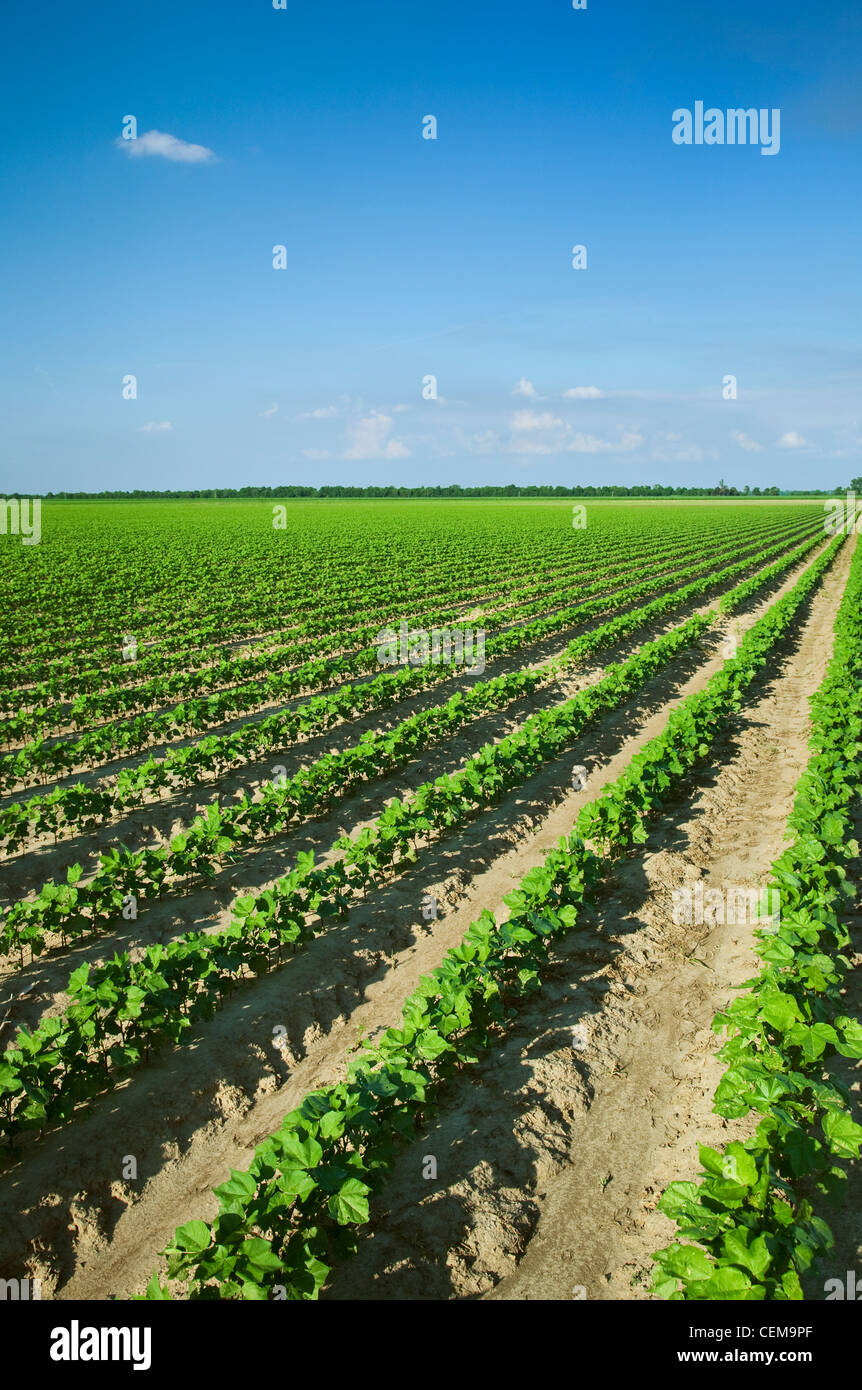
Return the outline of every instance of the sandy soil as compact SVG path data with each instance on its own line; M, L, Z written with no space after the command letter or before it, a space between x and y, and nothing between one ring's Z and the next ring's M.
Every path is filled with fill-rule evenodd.
M645 853L615 872L592 931L574 933L559 953L544 990L521 1016L516 1032L492 1062L448 1100L439 1121L403 1154L356 1260L344 1266L329 1288L329 1298L375 1298L627 1299L649 1297L650 1253L675 1237L675 1227L654 1208L667 1182L698 1176L697 1142L720 1144L747 1132L752 1119L729 1124L711 1112L713 1092L722 1071L710 1025L715 1012L753 971L749 926L674 926L670 891L701 879L706 888L759 884L781 848L796 781L807 756L807 698L821 681L831 648L831 627L849 556L818 593L795 650L738 718L694 790L655 825ZM844 1221L847 1269L860 1228ZM438 1181L422 1180L424 1159L437 1157Z
M828 574L799 630L798 642L739 717L713 768L655 830L646 853L617 871L594 920L565 944L538 999L525 1010L510 1041L461 1092L451 1091L437 1125L404 1153L358 1256L333 1281L328 1297L568 1297L580 1285L593 1297L643 1297L631 1283L673 1228L652 1210L665 1181L696 1172L696 1138L717 1143L725 1131L709 1107L720 1069L708 1023L732 985L751 972L748 928L708 930L670 925L669 890L684 882L755 884L779 850L793 789L806 755L807 699L821 680L850 554ZM0 1177L0 1274L40 1276L46 1297L123 1298L141 1288L177 1223L215 1211L210 1189L233 1167L246 1167L252 1148L310 1088L338 1078L355 1039L396 1022L404 998L485 906L499 912L503 894L567 832L582 802L621 771L639 745L661 729L672 704L703 685L721 661L716 651L702 650L653 681L640 697L600 725L581 749L548 768L458 837L427 848L415 870L380 891L282 970L235 994L194 1043L144 1068L72 1124L27 1147L24 1161ZM226 881L204 906L192 897L156 908L168 933L199 919L222 920L212 903L222 893L222 914L238 886ZM37 963L34 1009L43 1010L69 969L69 959ZM253 860L261 881L285 869L286 848L277 845ZM289 856L333 830L323 821L291 837ZM436 923L423 922L419 903L429 889L446 905ZM380 786L356 799L355 824L392 790ZM428 759L397 779L399 790L436 774ZM587 792L571 792L571 766L580 761L591 769ZM421 1158L432 1152L439 1160L437 1183L421 1181ZM272 1029L287 1028L287 1050L272 1048ZM137 1159L137 1179L121 1177L128 1155ZM765 600L738 622L743 630L766 606ZM447 745L440 756L461 759L465 749Z

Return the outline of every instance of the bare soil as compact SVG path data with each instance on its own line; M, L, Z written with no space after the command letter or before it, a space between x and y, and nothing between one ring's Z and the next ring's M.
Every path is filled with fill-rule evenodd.
M641 1298L650 1252L673 1236L673 1226L653 1210L665 1182L697 1175L697 1141L720 1144L729 1134L710 1106L720 1071L710 1019L752 968L750 927L675 926L669 909L672 889L701 879L706 886L757 885L779 852L796 782L807 757L807 699L822 680L849 561L849 546L812 599L795 639L765 675L702 776L654 828L645 852L616 869L594 915L560 946L541 993L524 1009L506 1045L460 1088L451 1088L438 1119L400 1158L358 1254L330 1282L329 1298L571 1298L576 1287L594 1298ZM457 836L424 849L417 867L377 893L279 971L237 992L192 1043L146 1066L67 1126L25 1146L19 1162L0 1175L0 1275L42 1277L44 1297L99 1299L140 1292L176 1225L217 1210L211 1187L250 1161L252 1149L310 1089L338 1079L357 1040L397 1022L404 999L486 906L503 917L502 897L569 830L581 805L621 772L639 746L660 731L672 706L705 683L722 662L713 647L674 665L575 749ZM238 886L227 875L214 891L155 906L147 929L170 935L194 923L221 923ZM242 887L282 873L299 848L327 845L346 817L339 807L340 823L321 820L255 856ZM499 737L526 712L518 708L397 776L398 792L460 762L481 737ZM61 986L76 958L35 963L33 1001L17 1005L16 1024L61 1004ZM378 784L347 811L352 829L397 788ZM443 904L437 921L424 922L419 905L428 890ZM574 763L589 767L587 790L570 790ZM737 622L743 632L769 604L766 598ZM437 1158L437 1180L421 1177L426 1156ZM286 1028L286 1049L272 1047L273 1028ZM79 951L99 955L111 944L103 940ZM138 1177L122 1177L133 1157Z

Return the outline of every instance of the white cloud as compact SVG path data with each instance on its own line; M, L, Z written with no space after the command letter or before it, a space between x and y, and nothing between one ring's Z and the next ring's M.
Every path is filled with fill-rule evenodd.
M513 390L512 395L518 397L522 397L527 399L538 400L545 399L539 396L532 382L522 376Z
M338 413L337 405L333 404L326 407L318 408L312 411L301 414L298 419L326 419L335 417Z
M260 412L260 416L263 418L272 416L279 411L279 407L277 403L272 405L269 409Z
M600 389L594 386L579 386L570 388L563 393L565 399L596 399L602 397L603 394Z
M644 441L643 436L635 431L628 431L623 433L619 441L606 441L591 435L578 432L566 447L566 451L575 453L628 452L640 448Z
M742 449L747 452L762 452L765 447L741 431L736 430L731 432L730 438Z
M400 439L389 437L393 424L392 417L373 410L370 415L359 420L348 429L347 436L350 443L343 456L348 459L399 459L409 457L409 451Z
M455 431L459 439L469 452L484 455L488 455L500 453L503 447L498 435L493 429L466 435L462 430Z
M705 456L704 452L699 446L685 441L681 435L675 432L659 431L653 436L652 443L651 459L662 462L693 463L704 461Z
M796 431L787 431L781 437L777 442L778 447L790 449L802 448L808 446L808 441Z
M559 445L535 439L519 439L511 444L510 451L518 454L537 455L551 455L559 452Z
M512 436L506 451L519 454L542 454L628 452L639 448L644 442L644 436L633 430L623 431L618 441L605 440L593 435L580 432L573 432L570 425L549 411L539 412L525 409L515 413L512 420Z
M160 432L168 432L173 430L173 424L169 421L161 422L149 422L141 427L141 432L151 433Z
M528 409L524 409L515 413L512 420L512 429L517 431L561 429L565 428L563 421L547 411L538 413Z
M170 134L153 129L134 139L118 138L115 143L126 150L130 157L159 156L174 162L202 163L216 159L212 150L204 146L187 142Z

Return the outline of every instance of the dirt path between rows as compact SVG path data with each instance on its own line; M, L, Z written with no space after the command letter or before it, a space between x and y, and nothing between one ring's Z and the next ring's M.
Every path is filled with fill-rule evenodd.
M0 796L0 807L25 801L44 793L47 785L61 787L81 782L89 786L114 778L124 769L135 766L151 757L162 758L168 751L183 748L211 736L223 736L244 726L283 712L307 701L314 696L323 695L372 680L380 671L369 668L368 672L352 679L325 686L309 688L285 701L264 702L245 711L184 736L166 741L159 739L130 755L113 756L92 768L85 763L57 778L31 781ZM535 619L560 612L558 607L492 629L489 636L493 638L526 626ZM625 583L600 593L583 595L577 588L571 596L571 603L611 601ZM495 675L506 669L520 656L516 653L513 658L491 659L489 674ZM674 562L667 572L671 593L675 575L692 560L688 551L681 562ZM85 731L71 729L48 738L45 743L52 745L71 737L73 741ZM788 551L802 543L810 531L806 527L786 538ZM644 600L637 600L618 609L608 610L607 616L617 616L641 605ZM148 715L168 713L183 702L175 702L147 711ZM139 717L133 714L119 716L98 728L105 728ZM579 623L563 631L571 633L593 625L594 619L585 624ZM561 633L537 645L537 650L559 641ZM656 579L663 572L658 564L645 578ZM725 568L733 561L724 553L718 567ZM752 571L760 562L754 550L751 557ZM13 755L21 746L9 746L4 756ZM474 616L482 610L474 606L464 616ZM529 658L527 647L521 655L519 665ZM772 537L766 537L769 544L777 543ZM749 537L743 550L749 550Z
M667 1182L697 1178L699 1142L717 1146L754 1129L753 1117L727 1123L711 1111L714 1089L723 1071L710 1021L753 970L751 926L674 925L672 891L701 881L705 889L758 885L781 850L796 783L808 756L808 698L821 682L831 650L833 621L851 558L849 547L815 598L793 654L771 671L767 687L741 711L691 793L656 824L644 854L626 861L610 878L593 930L575 931L558 953L543 990L521 1015L515 1033L483 1071L453 1092L439 1120L401 1156L358 1255L338 1272L325 1296L344 1299L628 1299L650 1297L651 1253L675 1238L675 1226L654 1209ZM437 1181L422 1178L431 1155L437 1161Z
M233 1167L247 1167L251 1150L311 1088L339 1078L347 1051L358 1038L397 1021L404 998L485 906L498 911L504 894L570 827L577 811L598 783L617 776L643 741L661 730L671 705L705 683L722 659L711 654L674 693L623 713L585 747L531 781L517 798L470 826L454 845L445 842L427 852L422 865L380 894L279 972L236 994L194 1044L146 1068L76 1123L40 1142L27 1156L25 1165L0 1180L2 1201L19 1209L0 1229L0 1269L9 1276L26 1270L45 1281L44 1296L83 1298L125 1297L141 1288L176 1225L195 1216L210 1217L216 1208L210 1189ZM814 600L814 615L826 608L828 627L847 565L843 558ZM450 904L436 923L417 925L419 900L429 887ZM569 791L572 762L585 762L592 772L589 792ZM287 1026L289 1050L281 1055L271 1047L272 1027ZM137 1158L138 1180L121 1179L125 1156ZM767 605L766 601L739 623L744 630Z
M609 664L626 660L646 642L670 630L692 614L706 612L715 602L714 595L709 603L689 603L597 654L593 664L576 665L563 676L543 682L532 694L473 719L453 737L431 743L421 755L344 797L329 812L297 822L283 833L245 847L236 856L236 862L219 870L210 886L183 885L160 900L145 902L136 923L119 922L113 931L100 932L64 947L59 936L49 937L45 952L22 967L14 954L0 961L0 1032L0 1043L8 1042L15 1028L36 1026L44 1015L61 1011L69 1003L65 989L71 970L85 962L95 964L119 950L128 950L136 960L150 944L163 944L193 930L215 931L230 925L230 904L239 892L260 891L286 870L299 850L314 850L319 865L331 861L330 847L340 834L357 832L377 815L387 799L434 777L457 770L474 750L515 731L530 714L568 698L604 677ZM19 899L51 879L62 880L68 867L81 860L80 843L87 842L91 872L99 853L117 847L164 846L193 819L204 789L199 786L143 808L97 832L22 856L3 867L3 888ZM433 706L448 694L434 688L416 693L385 711L378 711L227 774L205 785L210 798L226 805L238 793L259 793L277 760L290 777L329 750L336 735L353 743L368 729L381 734L407 715ZM667 698L669 678L680 679L691 667L692 654L681 654L643 693ZM789 575L772 582L742 612L786 585L805 566L795 565ZM565 646L558 635L547 644L541 661L559 657ZM470 686L463 673L443 683L450 689ZM506 659L505 666L520 670L523 654ZM541 665L535 648L529 667Z

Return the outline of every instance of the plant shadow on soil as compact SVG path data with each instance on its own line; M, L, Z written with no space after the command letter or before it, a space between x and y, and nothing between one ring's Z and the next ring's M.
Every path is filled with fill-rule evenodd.
M409 949L429 931L419 909L428 885L445 882L458 892L542 822L551 806L571 792L572 762L609 760L630 732L630 726L659 712L698 668L704 656L693 649L589 731L589 755L575 747L469 824L459 836L431 842L416 864L352 909L346 921L336 922L278 970L237 987L210 1022L194 1030L186 1046L156 1055L115 1089L84 1105L71 1123L19 1144L16 1157L43 1163L52 1175L40 1202L8 1223L0 1251L1 1270L12 1231L18 1256L44 1233L46 1207L52 1210L51 1264L63 1281L74 1267L75 1231L67 1229L66 1215L85 1189L88 1207L99 1209L99 1232L107 1240L130 1200L162 1166L169 1151L184 1151L202 1125L230 1122L232 1106L242 1108L264 1087L282 1087L314 1042L338 1026L363 1001L369 987L385 978L395 953ZM115 1196L124 1153L132 1151L138 1156L138 1178L126 1197ZM146 1116L147 1146L127 1137L106 1155L105 1134L129 1135ZM75 951L73 962L106 954L104 939ZM288 1029L283 1055L269 1044L276 1023ZM13 1198L19 1186L19 1163L0 1182L9 1184ZM177 930L209 924L205 913ZM304 848L316 847L305 825ZM94 1173L93 1154L99 1154L101 1173Z
M43 840L5 861L0 886L0 905L41 887L46 878L64 874L84 854L94 860L100 851L122 846L131 833L139 849L142 831L155 846L164 840L174 822L191 819L207 801L201 801L202 793L229 806L238 794L257 790L270 775L276 759L289 777L330 750L334 740L357 739L368 730L387 731L411 714L423 712L473 684L470 678L458 673L399 701L395 705L347 720L322 733L272 750L264 758L226 769L187 788L177 788L139 807L131 808L106 825L62 839L56 844ZM56 779L56 787L79 782L92 786L153 756L162 757L171 749L181 749L213 734L222 735L296 708L318 692L311 692L252 716L246 715L169 744L155 744L135 755L113 761L91 771L82 771ZM622 661L644 644L685 621L704 604L703 598L691 601L596 655L603 666ZM591 628L583 622L508 656L497 658L482 679L489 679L553 659L563 643ZM557 681L496 714L498 720L544 707L562 698ZM781 575L739 608L736 616L742 616L780 587L785 577ZM40 786L0 796L0 807L23 801L45 790ZM496 716L493 711L468 726L477 728ZM635 610L637 602L623 606L613 618ZM570 679L577 681L589 664L573 669ZM732 586L727 583L718 586L710 601ZM372 679L369 675L345 684L358 686Z
M576 1164L576 1115L588 1108L594 1091L589 1067L571 1051L572 1030L596 1009L611 988L608 978L595 978L602 969L612 977L615 959L644 926L645 899L656 890L643 871L643 854L682 851L688 842L679 827L696 815L700 794L715 785L721 767L732 762L744 731L758 727L759 720L743 708L717 739L712 762L693 771L652 827L646 846L616 862L594 908L586 910L578 927L558 945L543 973L543 989L521 1007L512 1034L500 1043L501 1056L483 1060L478 1075L467 1074L447 1084L432 1120L400 1154L384 1190L372 1203L371 1223L361 1234L357 1255L335 1271L322 1297L335 1300L436 1300L481 1298L519 1263L539 1222L542 1185L554 1167ZM778 661L798 646L793 633L775 648L776 661L756 677L749 692L759 700L773 689L778 679ZM556 1098L539 1094L539 1068L569 1050L569 1087L555 1066ZM422 1155L433 1154L445 1176L446 1191L430 1192L420 1177ZM535 1120L537 1102L544 1126L537 1146L535 1128L520 1138L524 1118ZM529 1199L517 1204L499 1196L507 1189L529 1194ZM493 1210L483 1211L482 1192L494 1192ZM571 1100L562 1112L558 1097L568 1089ZM595 1182L598 1202L600 1173L585 1175L585 1181ZM851 1174L857 1195L861 1164ZM836 1252L835 1268L850 1268ZM488 1242L497 1239L497 1250L489 1256ZM844 1243L855 1254L854 1237ZM484 1238L475 1238L484 1223ZM535 1158L541 1148L541 1169Z
M392 954L410 947L427 929L418 908L429 883L466 884L542 822L552 804L569 794L572 761L605 762L631 733L631 725L660 711L701 664L705 653L695 648L653 679L625 705L588 731L589 756L575 747L469 825L457 841L439 840L423 850L423 860L331 927L284 968L255 981L253 992L240 986L208 1025L196 1031L189 1045L164 1054L88 1106L73 1123L22 1146L44 1175L39 1198L8 1223L2 1261L13 1238L19 1267L22 1247L48 1253L61 1286L76 1264L76 1232L68 1217L76 1205L98 1210L98 1233L107 1241L135 1193L120 1183L122 1153L134 1150L139 1156L137 1189L158 1172L168 1151L183 1152L202 1126L230 1123L262 1088L280 1088L290 1079L292 1065L361 1003L369 986L386 976ZM611 907L602 910L591 930L576 932L547 973L550 981L581 955L593 970L619 950L608 937L638 931L636 918L622 928ZM597 979L585 1005L582 992L571 1007L560 1004L551 1016L538 995L539 1008L544 1036L534 1040L520 1064L528 1080L531 1055L547 1050L548 1030L565 1037L609 986ZM435 1259L413 1272L425 1293L398 1292L402 1279L387 1280L385 1297L452 1297L435 1240ZM508 1122L495 1128L510 1139L498 1169L528 1191L535 1186L535 1171L523 1171L523 1157ZM464 1241L473 1218L447 1212L445 1251ZM623 863L624 895L634 901L646 883L634 859ZM651 838L669 846L680 803L677 799L661 819ZM469 1172L473 1147L463 1136L451 1144L452 1160ZM269 1044L275 1022L288 1028L287 1048L281 1058ZM520 1253L538 1217L518 1218L515 1258ZM318 826L304 825L300 848L318 847L325 839ZM212 920L204 910L195 915L193 896L178 931ZM232 897L235 865L219 876L215 890ZM578 1062L576 1092L589 1101L589 1075ZM3 1181L13 1199L25 1176L15 1167ZM147 1140L136 1146L129 1134L144 1118ZM563 1162L569 1149L562 1123L557 1156ZM284 850L272 849L276 872L284 872ZM118 1134L116 1149L105 1154L105 1133ZM756 678L753 688L762 693L769 679L768 669ZM505 1094L521 1090L522 1081L506 1084ZM482 1080L469 1076L462 1085L475 1088ZM92 946L102 956L107 948L103 939ZM715 770L706 767L698 776L708 780ZM726 756L732 756L731 739L726 736Z
M825 1284L828 1279L838 1279L846 1289L848 1271L852 1272L857 1282L857 1299L862 1300L862 1159L840 1163L848 1178L840 1197L840 1207L829 1203L815 1193L813 1200L815 1212L828 1223L835 1241L834 1247L802 1281L805 1298L820 1301L826 1298ZM857 1020L862 1019L862 858L858 858L849 865L848 877L856 889L856 901L853 909L843 918L852 938L846 954L854 966L848 974L844 991L844 1012ZM853 1120L862 1124L862 1061L835 1057L828 1068L831 1075L841 1080L851 1092ZM862 802L857 798L854 809L854 839L862 846Z
M502 711L492 712L473 723L468 729L390 774L364 784L327 813L303 821L271 839L236 852L231 862L216 872L211 886L189 886L188 891L144 902L137 923L123 923L121 929L73 941L65 949L58 943L7 977L2 988L7 1002L30 984L35 987L15 1008L14 1025L32 1027L44 1013L46 999L63 990L71 970L85 962L93 964L121 951L169 941L191 932L216 928L236 895L256 892L291 867L299 851L314 851L317 863L327 862L327 853L338 834L351 833L381 811L383 802L438 776L455 772L480 744L501 739L529 715L569 697L556 683ZM628 724L647 719L664 705L679 686L693 674L705 653L700 643L677 658L621 707L586 730L581 744L595 731L600 737L591 743L603 757L610 749L609 737L625 738ZM502 806L511 810L528 831L546 808L544 799L522 806L517 791ZM173 808L163 806L165 830L175 818ZM574 752L560 759L570 771L569 757L574 758ZM524 788L544 777L541 770ZM242 878L253 869L254 881ZM607 660L617 659L617 652L610 652ZM483 824L481 816L471 826ZM551 782L549 790L559 791Z

